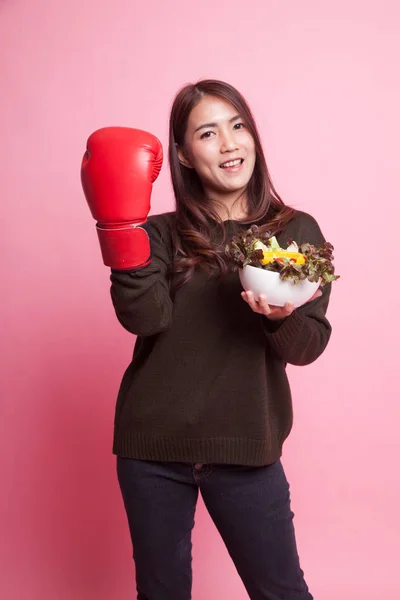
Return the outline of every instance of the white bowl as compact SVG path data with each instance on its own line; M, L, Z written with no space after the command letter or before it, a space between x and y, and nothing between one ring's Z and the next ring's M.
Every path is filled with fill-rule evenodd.
M268 304L283 307L287 301L293 303L296 308L307 302L318 289L320 282L313 283L306 279L296 283L289 281L281 281L279 273L248 265L239 271L239 275L242 286L247 291L252 291L255 299L257 300L260 293L266 297Z

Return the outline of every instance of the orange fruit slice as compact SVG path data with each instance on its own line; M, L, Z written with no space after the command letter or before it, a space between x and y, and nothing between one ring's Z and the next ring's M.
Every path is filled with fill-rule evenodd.
M288 259L292 262L297 265L303 265L306 261L305 257L303 254L296 252L291 252L283 250L273 250L269 251L263 250L263 259L261 260L262 264L268 264L277 259L279 263L279 258L283 258Z

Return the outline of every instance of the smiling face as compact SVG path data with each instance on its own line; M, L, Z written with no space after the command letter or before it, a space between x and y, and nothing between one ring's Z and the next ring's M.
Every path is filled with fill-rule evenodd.
M178 154L180 162L189 168L195 169L202 182L205 191L208 196L224 204L229 211L235 201L244 194L253 172L256 158L255 144L252 136L245 123L233 105L220 98L212 96L204 96L191 112L188 120L183 149L178 147Z

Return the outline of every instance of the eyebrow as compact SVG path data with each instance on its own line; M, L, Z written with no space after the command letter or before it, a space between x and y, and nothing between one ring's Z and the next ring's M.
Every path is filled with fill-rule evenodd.
M218 123L207 123L205 124L204 124L195 129L194 133L204 128L210 128L219 126L216 124ZM229 118L229 123L231 123L241 118L242 117L238 114L236 115L230 119Z

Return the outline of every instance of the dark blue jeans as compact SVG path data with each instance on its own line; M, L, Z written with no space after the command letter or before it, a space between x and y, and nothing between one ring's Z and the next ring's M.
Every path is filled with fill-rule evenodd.
M199 489L209 513L221 535L251 600L312 600L300 566L296 545L288 483L280 461L266 467L252 467L231 465L154 462L117 457L117 473L130 528L136 572L137 600L190 600L192 583L191 535Z

